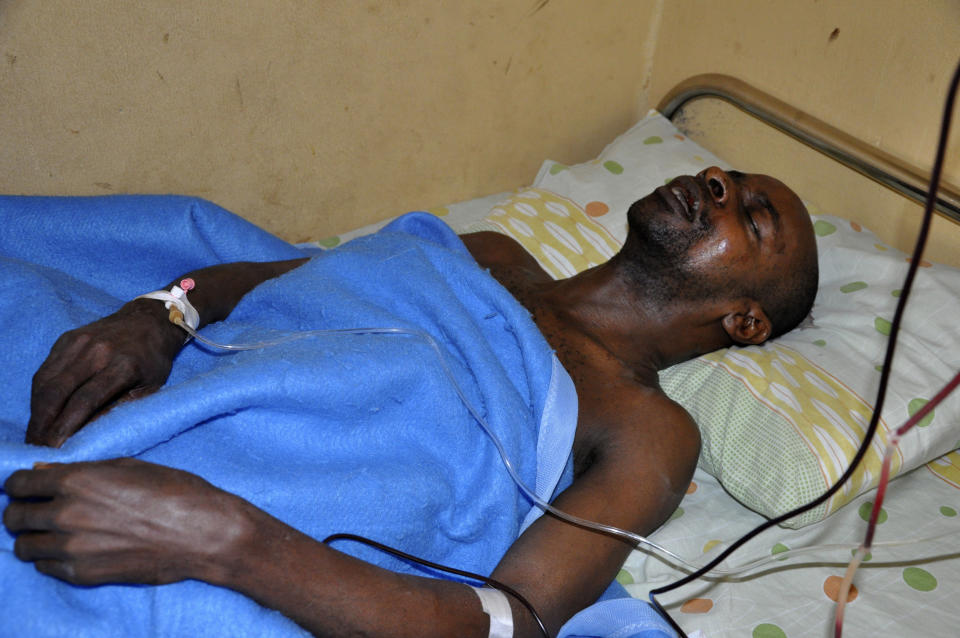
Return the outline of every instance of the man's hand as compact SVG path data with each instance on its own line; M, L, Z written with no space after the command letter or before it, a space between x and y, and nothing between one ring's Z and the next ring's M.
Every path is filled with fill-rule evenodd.
M251 505L190 473L133 459L117 459L94 463L54 464L13 473L3 485L12 502L3 513L3 524L17 536L13 552L21 560L33 562L39 571L75 584L88 585L122 582L152 584L166 584L189 578L214 578L224 570L224 559L236 553L235 545L249 534Z
M46 360L34 376L31 400L31 416L26 435L26 443L58 447L85 424L121 399L140 397L157 389L167 380L173 360L184 344L186 335L180 328L170 323L163 303L150 299L136 299L126 304L116 313L86 326L66 333L56 342ZM185 274L175 281L188 277L195 279L196 287L190 294L191 302L199 313L199 327L225 319L244 295L262 282L277 277L306 262L307 258L271 262L238 262L215 265Z
M114 314L62 335L53 346L46 360L34 375L31 398L31 415L26 434L26 443L57 447L89 421L120 399L140 397L158 389L168 377L173 360L185 340L186 334L167 320L167 312L160 301L143 299L130 302Z

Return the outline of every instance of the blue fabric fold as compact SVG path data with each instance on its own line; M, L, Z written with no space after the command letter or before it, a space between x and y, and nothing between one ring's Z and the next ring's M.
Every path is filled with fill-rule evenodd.
M467 398L499 438L523 481L546 500L568 485L577 404L573 385L525 309L473 260L455 233L425 213L406 215L373 236L357 239L251 291L226 321L205 328L204 335L221 342L263 341L290 331L389 327L428 333L440 347L440 356L424 339L406 334L320 334L262 350L223 355L191 342L178 357L166 385L153 395L117 406L55 450L22 444L28 418L31 377L60 333L113 312L131 298L160 287L186 271L231 260L264 261L303 257L303 252L207 201L163 196L116 196L95 198L0 197L0 317L6 327L0 335L0 379L7 399L0 406L0 482L15 470L40 461L65 462L129 456L188 470L242 497L317 539L339 531L361 534L431 560L487 574L538 511L514 485L489 438L457 395L440 357ZM13 538L0 527L0 587L7 612L0 616L0 635L69 636L290 636L304 633L293 622L231 591L192 581L160 587L124 585L79 588L38 574L12 555ZM391 570L437 575L370 549L342 541L337 548Z
M611 598L604 598L578 613L561 628L558 638L676 638L676 633L665 620L647 602L629 597L620 586L620 591L610 592Z

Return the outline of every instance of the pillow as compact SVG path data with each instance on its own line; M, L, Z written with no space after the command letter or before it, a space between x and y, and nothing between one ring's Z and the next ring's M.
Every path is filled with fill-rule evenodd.
M817 237L822 282L809 323L767 345L725 349L664 370L659 377L664 391L687 408L701 429L703 445L699 464L744 505L771 518L820 496L841 474L852 457L870 419L891 320L907 264L906 255L886 245L856 223L826 215L808 203ZM708 166L726 164L682 135L668 120L653 111L589 162L574 166L545 161L532 188L499 204L485 220L486 227L507 233L525 245L551 275L561 278L590 266L620 245L626 234L626 210L633 201L680 174L693 174ZM887 434L914 413L960 368L960 333L952 323L960 313L960 269L924 263L905 318L877 439L854 478L827 503L784 524L796 528L822 519L876 484ZM902 441L892 465L898 475L960 447L960 395L945 401ZM954 455L932 462L929 468L949 480L959 481L960 460ZM597 249L587 257L586 246Z
M580 205L589 216L602 226L622 245L627 233L626 211L633 202L680 175L695 174L710 166L730 168L728 164L682 135L671 122L655 111L651 111L648 115L605 148L597 159L571 167L549 160L544 162L534 182L534 186L565 196Z
M619 249L620 243L603 227L594 223L576 203L544 189L531 188L517 193L510 198L498 204L483 221L470 227L469 231L491 230L509 235L521 244L554 279L570 277L581 271L608 261Z

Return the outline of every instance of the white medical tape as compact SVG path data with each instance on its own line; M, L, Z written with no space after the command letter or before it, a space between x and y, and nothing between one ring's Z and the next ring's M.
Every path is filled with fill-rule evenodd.
M187 300L185 291L179 285L175 285L168 291L160 290L138 296L136 299L142 298L160 300L165 302L165 308L169 309L172 306L176 306L183 315L185 323L191 328L195 330L199 324L199 316L198 312L191 303Z
M514 628L511 608L507 597L502 591L491 588L471 587L480 599L483 611L489 615L490 622L488 638L512 638Z

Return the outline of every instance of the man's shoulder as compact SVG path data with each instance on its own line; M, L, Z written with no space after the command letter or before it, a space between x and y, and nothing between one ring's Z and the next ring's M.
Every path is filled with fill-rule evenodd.
M574 454L575 488L603 500L608 510L624 517L629 528L646 535L666 520L683 497L695 470L700 450L700 434L695 422L684 408L668 397L658 387L621 379L616 390L606 393L598 399L588 400L577 427L585 429Z
M494 268L517 267L529 269L547 276L531 254L518 242L509 236L494 231L480 231L459 236L478 264L486 268Z
M636 380L626 374L600 384L588 382L579 390L581 412L578 426L583 434L581 455L616 469L617 473L652 465L678 470L682 474L695 465L700 449L700 434L695 422L687 410L667 396L657 385Z
M658 385L630 379L623 379L594 400L603 402L605 415L604 428L616 430L624 435L638 435L653 428L696 429L695 421L684 407L666 395Z

